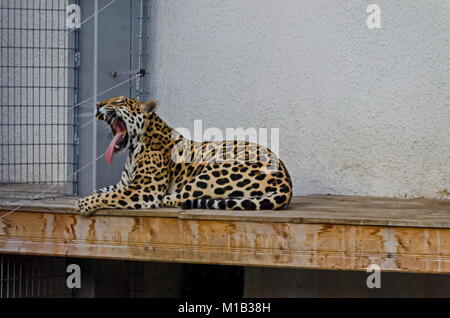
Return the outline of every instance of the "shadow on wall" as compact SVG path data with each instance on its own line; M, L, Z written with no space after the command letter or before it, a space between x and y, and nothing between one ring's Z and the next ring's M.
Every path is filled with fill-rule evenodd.
M390 298L397 297L409 297L413 298L420 297L450 297L450 276L438 274L392 273L381 273L381 288L369 289L366 285L366 280L371 273L351 271L315 270L268 268L253 268L247 267L245 271L244 297L360 297L369 298L386 297Z

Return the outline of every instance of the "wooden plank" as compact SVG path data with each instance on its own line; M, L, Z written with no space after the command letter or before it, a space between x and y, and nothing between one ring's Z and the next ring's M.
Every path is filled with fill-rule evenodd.
M297 197L293 199L289 209L278 211L234 211L212 210L190 210L174 209L128 210L111 209L98 211L96 215L133 217L138 216L161 217L173 217L184 219L213 220L251 222L323 224L366 225L437 228L450 228L450 200L427 200L423 199L405 200L382 198L354 197L317 195L313 196ZM6 213L20 206L20 210L25 211L64 213L75 213L76 198L47 198L47 199L27 201L19 200L0 200L0 209Z
M378 208L395 208L400 209L413 208L425 210L448 210L449 208L450 200L426 199L400 199L388 198L366 197L336 196L328 195L312 195L308 196L300 196L292 198L292 204L295 206L301 205L328 206L352 206Z
M181 218L200 219L231 220L271 222L304 223L364 225L399 226L445 228L450 228L450 200L426 200L422 199L404 200L380 198L332 196L320 196L294 197L289 209L280 211L263 211L259 212L249 211L244 211L237 213L233 211L187 210L180 214Z
M13 210L33 212L60 213L76 214L76 206L77 198L69 197L61 198L50 198L35 200L17 200L9 198L0 200L0 216ZM175 217L183 210L175 208L162 208L158 209L127 210L113 209L107 209L97 212L97 215L122 216L126 217L129 216L152 216L171 217Z
M283 223L223 220L187 219L172 217L148 217L96 216L88 218L66 213L41 213L17 211L0 219L0 252L7 253L30 254L118 259L239 265L350 270L363 270L370 264L377 264L385 271L440 273L450 273L450 229L439 229L404 227L388 227L378 226Z
M48 198L35 200L29 199L1 198L0 203L0 210L7 212L12 210L29 211L33 212L64 213L75 213L75 209L77 200L76 198L62 197L57 197L55 198Z

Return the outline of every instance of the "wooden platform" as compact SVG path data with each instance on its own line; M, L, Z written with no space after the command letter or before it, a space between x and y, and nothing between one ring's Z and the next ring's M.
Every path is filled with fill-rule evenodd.
M101 210L93 217L82 217L74 214L76 198L49 198L31 201L11 198L0 198L0 252L11 253L104 258L259 266L359 270L365 270L369 264L376 264L386 271L441 273L450 273L450 200L405 200L334 196L309 196L294 198L289 210L275 211L223 211L167 209L141 210Z

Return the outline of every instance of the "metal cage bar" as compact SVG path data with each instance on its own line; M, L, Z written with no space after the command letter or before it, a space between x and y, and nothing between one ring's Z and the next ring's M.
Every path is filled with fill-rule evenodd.
M69 4L78 2L71 0L1 0L0 5L0 159L0 189L24 191L28 188L43 188L42 184L49 184L53 188L47 193L76 194L76 175L74 175L77 163L76 149L77 145L77 110L70 106L77 104L78 70L78 30L66 28L66 9Z
M67 263L65 258L35 256L15 255L0 254L0 298L18 298L41 297L72 297L72 291L67 289L66 284L66 269Z
M146 290L144 279L146 268L146 262L90 259L74 259L62 257L22 255L0 254L0 298L53 298L92 297L99 293L100 297L106 292L109 297L144 297ZM79 264L81 271L82 282L81 289L67 287L68 274L67 269L68 264ZM98 277L95 273L100 271L110 273L121 273L121 284L112 284L118 289L114 290L107 290L112 287L111 282L105 281L105 276ZM111 276L111 281L118 278Z

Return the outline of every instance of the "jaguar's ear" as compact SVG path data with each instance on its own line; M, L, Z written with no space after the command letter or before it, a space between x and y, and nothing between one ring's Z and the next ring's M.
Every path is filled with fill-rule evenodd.
M146 113L150 113L155 111L158 105L157 101L155 100L149 100L149 101L142 103L141 107L142 111L142 112Z

